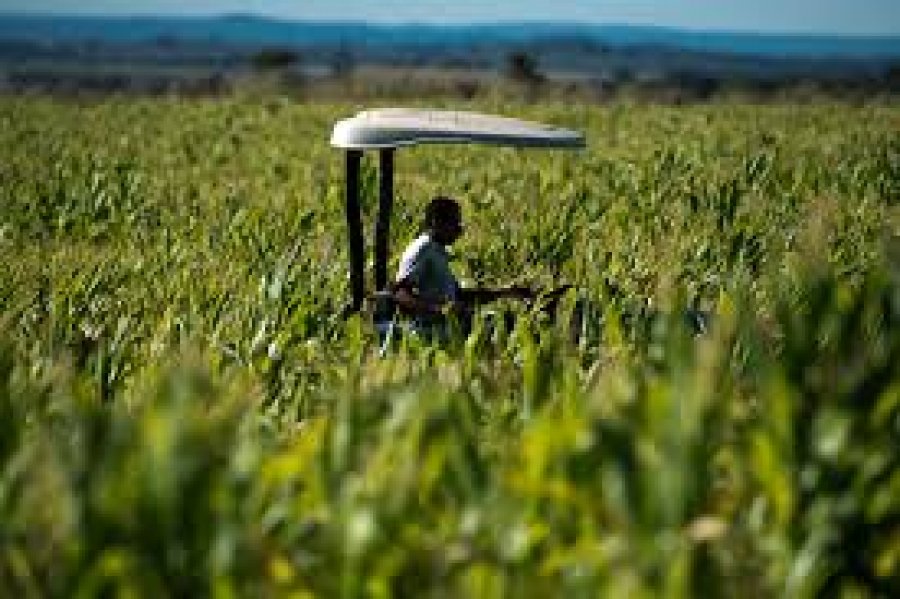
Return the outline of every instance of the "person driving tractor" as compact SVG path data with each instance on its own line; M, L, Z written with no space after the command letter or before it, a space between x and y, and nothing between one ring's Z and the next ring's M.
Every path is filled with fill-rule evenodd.
M424 328L431 328L445 325L449 319L455 319L466 332L470 327L473 310L478 305L505 298L531 300L537 296L536 291L524 286L513 286L502 288L462 288L451 270L447 248L459 239L464 231L460 204L454 198L439 196L431 200L426 208L421 233L403 252L392 288L392 296L401 313L412 318L415 325Z

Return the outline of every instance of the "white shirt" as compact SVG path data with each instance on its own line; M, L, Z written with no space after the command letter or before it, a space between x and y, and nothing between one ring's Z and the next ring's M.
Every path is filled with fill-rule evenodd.
M451 270L447 250L443 245L433 240L429 234L425 233L416 238L406 249L401 258L395 282L407 282L411 285L421 298L427 301L437 302L452 301L457 299L459 287L458 283Z

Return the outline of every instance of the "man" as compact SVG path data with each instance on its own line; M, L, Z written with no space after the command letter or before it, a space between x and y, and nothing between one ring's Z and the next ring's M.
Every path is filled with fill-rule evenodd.
M498 289L465 289L461 288L450 267L447 248L460 238L463 231L460 205L455 199L438 195L427 206L421 235L411 243L403 253L393 288L393 298L402 313L412 317L418 327L429 329L447 324L449 320L455 319L464 331L469 329L472 312L476 305L504 298L530 299L536 296L528 287L515 286Z

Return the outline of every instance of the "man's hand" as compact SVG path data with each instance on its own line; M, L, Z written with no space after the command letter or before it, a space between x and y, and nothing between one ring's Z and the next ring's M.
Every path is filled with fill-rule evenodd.
M511 286L505 290L505 295L513 299L526 300L532 299L537 295L532 288L525 286Z

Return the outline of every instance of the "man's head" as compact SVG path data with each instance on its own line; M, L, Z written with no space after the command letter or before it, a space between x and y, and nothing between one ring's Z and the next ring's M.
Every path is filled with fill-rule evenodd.
M456 200L443 196L437 196L430 202L426 208L424 223L424 229L431 234L434 240L444 245L449 245L455 242L461 235L463 230L460 205Z

